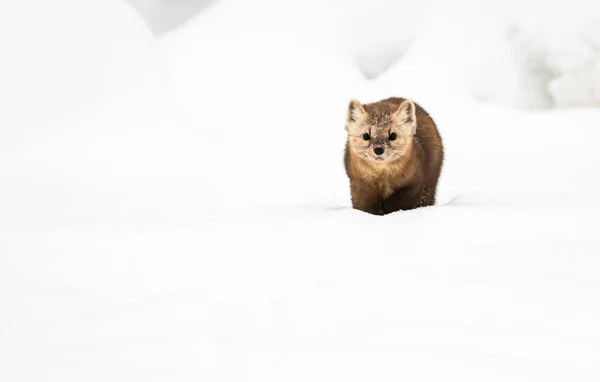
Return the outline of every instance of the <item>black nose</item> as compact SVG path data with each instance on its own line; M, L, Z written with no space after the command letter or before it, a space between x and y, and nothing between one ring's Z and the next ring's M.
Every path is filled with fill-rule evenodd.
M384 152L385 151L383 147L375 147L374 149L374 153L377 155L382 155Z

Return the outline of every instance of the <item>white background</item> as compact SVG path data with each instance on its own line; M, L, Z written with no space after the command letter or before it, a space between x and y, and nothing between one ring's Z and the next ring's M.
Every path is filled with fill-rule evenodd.
M600 240L597 227L600 160L598 94L598 7L592 2L439 2L337 1L220 0L212 4L138 3L142 14L122 0L0 2L0 198L0 381L446 381L598 381L600 358ZM345 108L350 97L370 102L394 95L412 98L432 114L444 139L446 157L436 206L378 217L352 210L342 162Z

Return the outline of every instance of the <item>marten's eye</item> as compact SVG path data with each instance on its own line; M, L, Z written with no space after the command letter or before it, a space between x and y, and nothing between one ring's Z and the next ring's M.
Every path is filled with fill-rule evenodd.
M389 136L389 140L392 141L396 139L397 137L396 133L391 133Z
M368 133L364 133L362 137L363 137L363 139L368 141L369 139L370 141L370 135Z

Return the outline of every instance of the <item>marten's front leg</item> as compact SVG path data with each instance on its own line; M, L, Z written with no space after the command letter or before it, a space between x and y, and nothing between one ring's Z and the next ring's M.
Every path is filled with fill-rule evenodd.
M383 206L381 200L377 197L377 193L373 188L359 182L351 182L351 196L353 208L365 212L376 215L383 215L384 211Z
M383 201L383 210L385 214L402 210L408 210L415 209L419 204L421 199L422 187L419 185L414 185L401 188L395 192Z

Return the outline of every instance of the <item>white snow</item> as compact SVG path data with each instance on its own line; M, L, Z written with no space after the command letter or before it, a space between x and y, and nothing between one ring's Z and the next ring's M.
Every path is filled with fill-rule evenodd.
M420 26L427 21L428 9L436 8L438 1L434 0L426 0L417 2L405 0L401 1L373 0L367 2L362 0L327 0L331 7L332 17L331 21L335 26L342 45L364 75L368 78L374 78L381 74L391 67L406 54L419 34L423 32Z
M62 0L49 2L38 1L28 2L7 1L0 4L0 48L2 53L0 64L0 100L3 106L0 116L0 124L7 133L20 134L26 132L46 134L44 130L55 130L65 124L79 122L88 118L110 100L143 78L155 62L152 36L134 10L118 0L110 0L88 4L77 0Z
M178 27L186 22L196 14L213 3L217 0L126 0L137 9L144 18L153 32L157 35L161 36L173 29Z
M12 53L0 65L3 84L0 94L8 109L3 111L0 162L0 375L2 381L362 381L597 381L600 376L600 239L597 229L600 153L595 146L600 137L598 109L527 111L472 100L468 77L462 75L460 60L449 59L461 32L440 12L425 23L403 58L373 80L364 79L330 21L336 10L317 0L282 4L273 0L221 0L185 26L154 44L136 13L116 1L105 1L92 9L61 0L70 11L33 19L4 5L1 45ZM392 95L409 96L429 110L440 127L447 153L437 206L378 217L352 210L342 162L345 108L350 97L370 102ZM72 72L60 64L74 62Z
M600 5L596 0L575 0L568 3L556 1L528 0L502 1L494 0L482 1L464 0L454 4L453 8L457 26L462 31L465 50L457 49L457 56L465 55L465 70L468 76L473 95L480 99L528 109L549 108L596 107L600 105L600 72L597 68L600 64L600 47L598 36Z
M451 2L436 0L409 1L405 0L326 0L306 7L306 2L287 2L263 6L261 1L249 3L245 22L264 21L250 9L259 9L268 13L302 7L310 11L282 19L295 22L303 33L319 33L320 29L312 25L313 18L327 19L327 28L334 30L340 52L366 78L373 79L384 74L412 51L425 34L433 37L433 50L443 47L448 54L434 59L454 66L454 73L464 78L469 95L477 99L525 109L596 107L600 105L600 9L596 0L575 0L567 4L558 1L528 0L459 0ZM127 0L138 9L156 34L160 35L185 23L194 15L209 6L215 4L217 0ZM429 60L420 57L419 64L428 64Z

